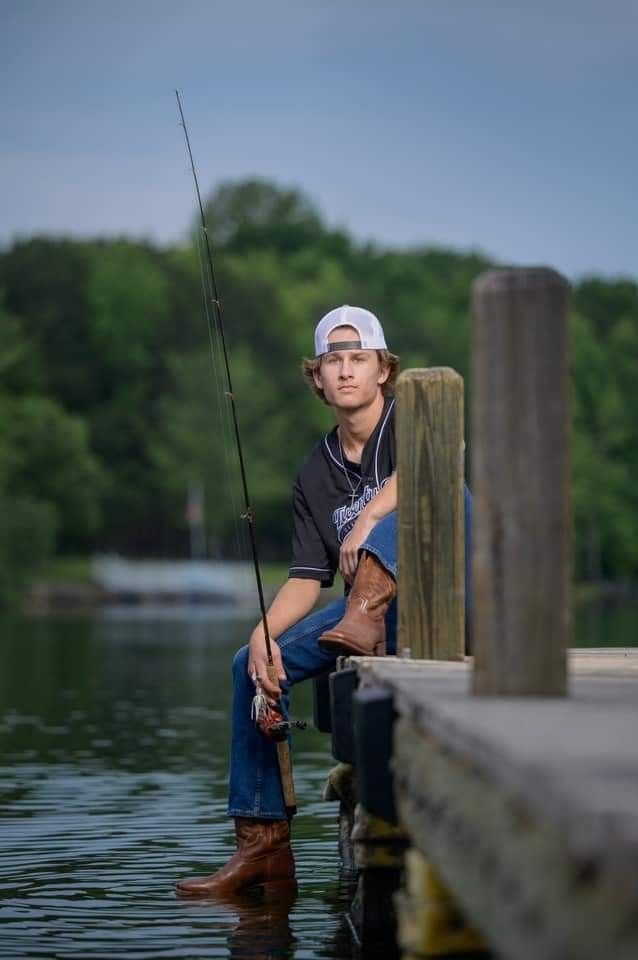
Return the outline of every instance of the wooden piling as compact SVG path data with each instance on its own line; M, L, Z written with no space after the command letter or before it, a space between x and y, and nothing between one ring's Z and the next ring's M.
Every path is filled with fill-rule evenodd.
M398 626L398 649L410 648L413 657L433 659L462 659L464 652L464 531L463 486L464 445L463 434L463 379L450 368L411 369L400 376L397 385L397 458L399 491L398 514L398 559L400 582Z
M570 637L571 528L569 493L568 326L569 288L564 277L547 268L489 270L473 285L472 404L472 488L474 499L473 540L473 640L475 655L474 692L491 695L561 695L566 691L566 654Z
M420 960L424 958L473 954L486 955L487 949L481 937L468 925L455 900L428 859L417 848L410 848L405 855L405 885L395 896L398 918L398 937L402 952L402 960Z

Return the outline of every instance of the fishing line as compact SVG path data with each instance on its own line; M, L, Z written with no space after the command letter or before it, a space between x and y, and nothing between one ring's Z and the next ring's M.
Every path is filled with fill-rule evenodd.
M212 290L207 289L208 285L204 263L204 255L199 231L196 231L197 247L204 308L207 323L209 350L213 366L216 398L222 437L222 445L226 474L232 519L235 554L238 560L246 560L248 556L248 547L245 530L238 523L240 513L234 485L231 481L235 468L232 458L234 448L232 443L229 405L227 397L223 389L222 378L218 368L217 356L220 349L219 338L210 314L209 301L212 297Z
M253 512L250 502L238 420L223 322L221 304L213 264L211 248L202 200L187 128L178 90L175 92L196 192L206 256L205 260L208 270L210 303L219 337L226 376L227 394L229 400L239 466L245 511L241 517L247 521L262 623L264 632L267 657L269 668L274 668L269 630L267 621L261 574L258 555Z

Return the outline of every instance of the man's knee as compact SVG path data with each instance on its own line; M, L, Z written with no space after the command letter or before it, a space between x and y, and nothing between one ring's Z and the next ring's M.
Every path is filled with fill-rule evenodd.
M234 656L232 666L233 678L247 674L249 657L249 646L247 645L241 647Z

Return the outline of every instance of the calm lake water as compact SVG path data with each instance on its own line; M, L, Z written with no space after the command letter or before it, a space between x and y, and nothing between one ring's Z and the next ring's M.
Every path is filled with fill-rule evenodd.
M230 701L229 667L233 652L245 641L252 622L226 618L215 612L195 608L179 610L109 610L91 617L14 618L0 621L0 956L14 958L109 958L284 957L336 959L353 956L345 913L352 891L351 878L340 875L337 854L336 805L321 801L322 788L332 761L328 738L311 728L295 735L295 775L300 811L293 828L300 890L286 902L265 902L255 895L226 906L177 900L172 885L179 876L211 871L231 854L234 845L225 812ZM581 608L576 622L580 645L631 645L638 635L638 605ZM310 683L293 690L293 714L309 721L313 712Z

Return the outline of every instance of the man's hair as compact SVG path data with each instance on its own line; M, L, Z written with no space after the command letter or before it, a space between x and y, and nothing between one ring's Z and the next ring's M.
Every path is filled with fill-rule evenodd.
M376 353L381 366L389 368L389 375L387 379L381 386L383 396L393 395L399 371L399 357L386 349L377 349ZM327 403L323 390L318 388L314 380L314 373L319 371L322 357L317 357L312 359L304 358L302 362L302 371L304 379L314 394L318 396L323 402Z

